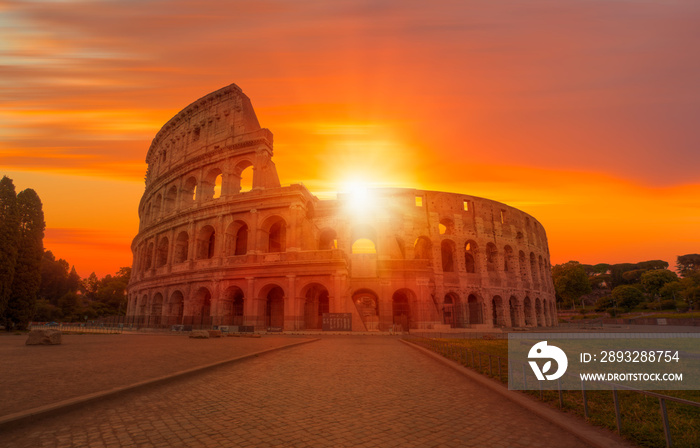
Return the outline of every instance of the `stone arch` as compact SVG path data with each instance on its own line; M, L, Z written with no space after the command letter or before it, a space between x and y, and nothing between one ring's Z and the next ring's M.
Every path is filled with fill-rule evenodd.
M216 199L220 198L222 194L223 182L223 175L222 170L217 167L213 167L215 168L210 169L207 174L202 183L202 193L203 199Z
M284 219L279 216L275 215L267 218L264 222L261 229L263 240L263 246L267 252L273 253L276 252L286 252L286 241L287 225Z
M229 286L224 292L221 301L221 306L220 315L221 325L244 325L244 319L245 299L243 290L237 286Z
M284 312L285 299L286 295L284 290L282 287L275 284L269 284L262 289L261 292L260 297L265 300L264 319L265 327L284 328L285 315Z
M174 263L181 263L185 262L188 258L189 246L189 234L185 231L180 231L175 241L174 254Z
M476 295L470 294L467 299L467 306L468 320L469 324L483 324L483 307L480 299L478 299Z
M449 292L445 294L443 301L443 322L449 325L453 328L463 328L465 321L465 314L460 297L456 292Z
M167 190L164 201L164 209L166 213L172 212L176 209L177 201L177 186L173 185Z
M147 316L148 310L148 295L144 294L138 302L138 313L136 313L140 316Z
M476 253L477 255L477 246L476 241L470 240L465 243L465 269L467 273L477 273Z
M366 225L359 225L361 226L356 226L352 229L351 238L351 253L356 254L377 254L377 249L376 245L377 239L377 235L376 231L373 227Z
M159 239L158 246L156 256L156 268L161 267L166 265L168 261L169 241L167 237L162 237Z
M334 229L330 228L325 228L320 232L318 250L326 250L337 249L337 233Z
M424 259L428 260L432 259L432 243L430 239L424 236L419 236L416 240L414 244L414 259Z
M183 185L181 192L181 206L186 207L192 205L195 201L195 197L197 193L197 179L193 176L189 176L186 180Z
M378 309L379 297L373 290L367 289L357 289L352 296L352 300L365 327L368 331L375 331L379 329L379 320Z
M247 224L241 220L234 220L227 228L225 234L225 255L232 256L245 255L248 251L248 241L249 229Z
M503 260L504 270L510 278L515 276L515 266L514 253L512 248L507 244L504 248L504 255Z
M455 244L452 240L444 239L441 243L441 252L442 264L443 272L455 272L454 254L455 250Z
M203 287L198 288L196 293L192 297L190 304L190 309L191 325L211 325L211 314L212 296L210 291L207 287Z
M536 326L536 322L533 318L533 311L531 299L527 295L523 302L523 309L525 324L526 327Z
M505 311L503 301L500 296L497 295L492 298L492 320L494 327L503 327L505 324Z
M181 291L175 289L171 294L168 300L166 312L170 319L172 324L183 324L184 306L184 296Z
M496 272L498 264L498 251L494 243L489 242L486 247L486 257L487 271L492 272Z
M249 191L253 189L254 183L255 168L253 162L247 159L241 159L235 166L233 173L233 178L232 193L241 193Z
M156 325L160 325L163 312L163 297L161 293L156 293L153 298L151 303L150 316L151 316L150 323Z
M550 312L548 305L548 301L545 299L542 300L543 314L545 326L549 326L551 325L551 321Z
M509 308L511 327L520 327L518 308L519 309L518 299L514 296L511 296L509 300Z
M302 288L302 295L305 299L304 306L304 325L305 329L322 329L322 317L324 313L329 313L329 293L326 287L318 283L311 283Z
M392 296L392 323L396 326L401 326L401 331L408 331L411 327L413 316L412 317L411 302L415 303L415 293L407 288L403 288L396 291Z
M197 244L196 257L198 259L211 259L215 254L216 233L214 227L210 225L205 225L200 230L198 234L196 244Z

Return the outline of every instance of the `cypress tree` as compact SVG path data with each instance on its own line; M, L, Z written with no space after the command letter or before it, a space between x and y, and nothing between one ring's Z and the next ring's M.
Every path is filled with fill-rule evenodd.
M9 298L14 275L17 256L19 229L19 215L15 190L13 182L10 178L4 176L0 182L0 317L4 316L4 314Z
M41 261L44 252L43 241L45 226L41 200L35 191L31 189L27 189L17 194L17 201L19 212L19 232L18 251L14 277L6 312L6 323L8 331L12 327L19 329L25 329L28 323L34 314L37 296L41 282L41 273L40 269Z

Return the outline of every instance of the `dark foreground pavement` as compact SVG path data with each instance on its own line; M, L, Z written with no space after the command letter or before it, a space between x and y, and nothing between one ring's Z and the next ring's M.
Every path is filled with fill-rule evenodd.
M0 434L3 447L190 447L278 446L311 447L323 446L342 447L468 446L481 447L580 447L586 445L575 437L488 390L480 388L458 373L391 337L351 337L327 337L319 341L272 353L173 382L105 401Z

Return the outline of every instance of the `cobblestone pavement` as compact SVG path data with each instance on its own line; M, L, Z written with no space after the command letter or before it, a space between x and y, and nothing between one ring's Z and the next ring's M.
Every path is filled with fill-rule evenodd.
M493 393L469 382L466 378L391 337L353 337L329 338L210 371L197 376L89 406L0 435L3 447L112 447L127 446L150 447L249 447L253 446L334 447L441 447L462 446L485 447L580 447L586 445L578 439Z

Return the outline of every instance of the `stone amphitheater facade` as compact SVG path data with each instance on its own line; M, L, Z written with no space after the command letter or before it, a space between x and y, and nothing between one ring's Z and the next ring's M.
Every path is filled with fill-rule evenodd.
M147 155L146 188L139 205L140 229L132 244L133 266L128 292L128 315L154 325L222 325L293 331L321 329L324 313L344 313L351 316L352 331L557 326L557 315L545 229L536 219L517 209L495 201L463 194L411 189L375 189L367 191L367 200L360 200L353 194L339 194L336 200L320 200L300 184L281 186L273 160L273 134L260 126L249 98L234 84L197 99L166 123L154 138ZM241 182L252 171L252 187Z

